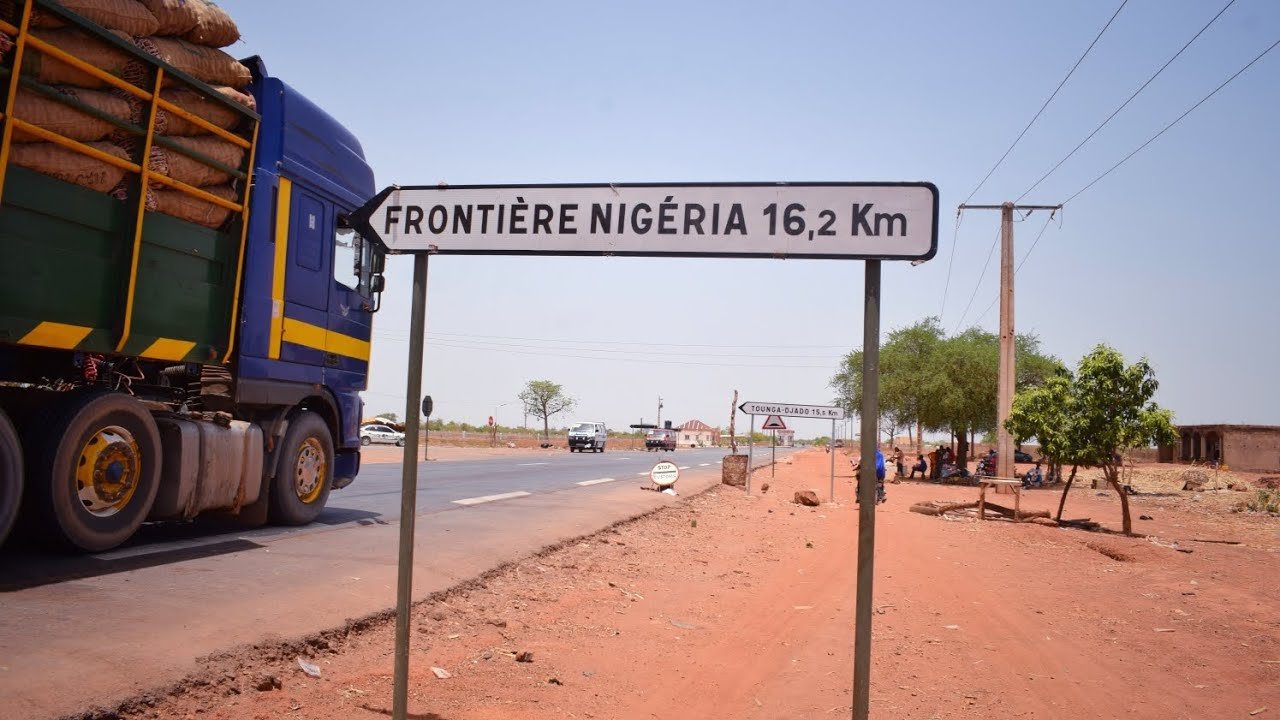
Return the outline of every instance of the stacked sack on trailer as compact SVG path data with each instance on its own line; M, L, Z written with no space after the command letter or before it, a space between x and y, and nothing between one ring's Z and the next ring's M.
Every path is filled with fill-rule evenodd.
M252 81L250 70L220 49L239 40L239 31L230 16L210 0L60 0L62 5L166 63L210 85L222 97L252 110L256 103L243 89ZM80 142L108 155L140 163L144 138L32 89L22 88L17 96L14 117ZM11 154L12 163L126 200L136 198L137 180L119 168L27 133L14 132ZM151 104L79 69L27 47L22 73L56 89L57 95L75 100L103 114L145 128L151 111ZM30 24L36 36L81 60L146 90L155 71L133 55L65 23L49 13L35 13ZM236 203L240 195L231 175L153 141L148 164L150 171L198 188ZM157 109L155 134L226 166L244 170L245 150L172 113ZM146 191L146 208L214 228L224 225L231 211L154 181ZM224 130L239 131L243 115L178 80L165 80L160 97ZM16 24L21 2L0 0L0 15ZM12 40L0 36L0 62L12 55Z

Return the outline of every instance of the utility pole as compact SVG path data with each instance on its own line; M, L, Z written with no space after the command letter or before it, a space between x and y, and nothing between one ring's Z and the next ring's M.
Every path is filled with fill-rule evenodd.
M656 424L660 429L662 427L661 416L661 411L663 407L663 400L660 395L658 399L657 414L657 420Z
M1015 476L1014 449L1012 438L1005 425L1011 413L1013 398L1015 391L1016 369L1014 308L1014 248L1013 213L1015 209L1031 211L1038 210L1049 210L1055 214L1063 205L1016 205L1010 201L998 205L959 205L958 212L967 209L999 209L1001 213L1001 256L1000 315L1000 350L996 436L998 457L997 476L1010 479Z

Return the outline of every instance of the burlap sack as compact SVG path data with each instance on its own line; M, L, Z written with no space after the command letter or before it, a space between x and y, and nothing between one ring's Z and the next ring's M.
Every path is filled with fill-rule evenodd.
M215 48L196 45L177 38L151 37L135 38L135 43L144 50L176 68L212 85L227 86L238 89L245 87L253 80L249 69L224 52Z
M38 36L56 47L96 67L119 77L134 76L140 73L145 77L146 65L141 60L97 38L89 36L74 27L43 31ZM52 85L66 85L94 89L109 87L106 83L95 77L29 48L23 59L24 71L32 74L41 82ZM122 32L113 31L117 36L126 41L132 40Z
M118 30L130 35L149 35L158 32L159 21L139 0L58 0L63 7L108 30ZM54 15L35 8L32 16L31 27L37 29L48 29L66 27L66 23ZM0 0L0 16L13 19L15 26L20 15L21 3L16 0Z
M195 91L187 88L169 88L161 91L161 97L179 107L210 122L217 127L228 130L234 129L238 125L242 115L222 103L207 98ZM157 113L157 131L167 135L180 136L189 136L205 134L205 129L174 114L162 110ZM252 110L257 108L253 97L229 87L215 87L214 89L222 96Z
M24 143L11 145L10 161L16 165L68 182L100 192L108 192L121 183L125 175L125 171L112 165L51 143ZM96 142L88 144L99 150L123 159L128 159L125 151L113 143Z
M235 23L228 13L220 8L211 0L188 0L194 9L197 16L197 22L194 28L185 35L185 39L195 44L217 48L228 46L240 40L240 33Z
M111 123L88 114L60 101L26 89L21 89L15 101L15 117L68 138L85 142L102 140L118 129ZM59 88L60 94L68 99L77 100L105 113L126 121L131 121L129 102L110 93L63 86ZM28 142L39 141L37 137L16 130L12 139L17 142Z
M166 148L159 148L159 161L162 173L171 178L196 187L219 185L231 182L231 175L185 155L180 152ZM174 142L230 167L239 169L244 161L246 151L218 138L209 136L196 137L174 138ZM157 160L157 153L153 153L153 163Z
M152 34L166 36L180 36L185 35L195 29L199 18L195 3L185 0L140 0L152 13L158 21L158 29Z
M178 191L168 190L157 190L149 193L148 206L151 207L154 198L154 210L197 224L214 229L221 227L231 215L231 211L203 200ZM235 202L239 201L236 192L229 184L202 188L201 189L219 197Z

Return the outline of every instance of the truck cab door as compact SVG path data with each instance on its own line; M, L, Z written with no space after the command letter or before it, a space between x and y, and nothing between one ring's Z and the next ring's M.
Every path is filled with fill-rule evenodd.
M291 261L286 270L285 295L286 302L323 312L327 312L330 281L330 247L333 230L330 206L307 191L295 185L290 226L293 230Z

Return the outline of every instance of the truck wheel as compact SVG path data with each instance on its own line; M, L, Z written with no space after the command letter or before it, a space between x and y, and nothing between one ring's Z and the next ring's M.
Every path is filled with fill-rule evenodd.
M4 543L18 515L24 479L21 445L15 429L4 411L0 409L0 547Z
M288 525L304 525L314 521L323 509L331 489L334 465L334 448L331 434L327 425L319 415L309 411L304 411L292 419L282 442L277 474L271 486L270 513L274 523Z
M34 441L29 449L31 468L26 490L39 528L55 543L81 551L98 552L113 548L131 537L150 511L158 489L162 454L158 429L150 413L131 396L119 393L98 393L61 399L60 405L53 410L54 419L42 430L47 434L43 442Z

